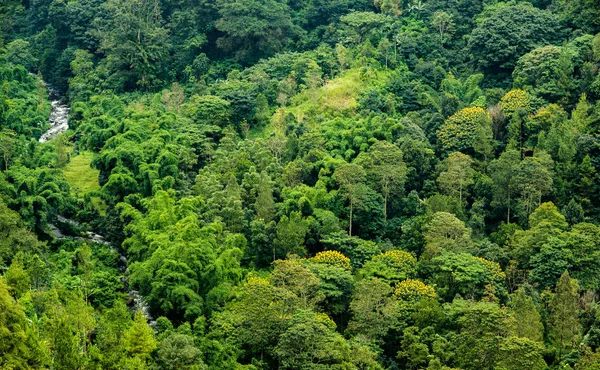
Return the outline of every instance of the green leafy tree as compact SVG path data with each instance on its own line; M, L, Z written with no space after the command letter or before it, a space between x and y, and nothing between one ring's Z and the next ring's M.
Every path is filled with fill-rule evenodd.
M403 153L397 146L385 141L379 141L370 147L370 151L359 154L355 161L365 169L367 180L372 188L377 190L384 196L384 214L387 219L387 210L388 200L391 195L401 195L403 190L406 179L406 165L403 159Z
M218 46L227 51L233 52L237 59L244 62L253 62L262 56L269 55L285 47L295 35L296 30L292 22L287 4L271 0L246 0L242 1L224 1L219 4L218 10L221 17L216 23L216 28L226 34L217 41Z
M511 210L514 206L512 202L514 198L518 185L515 177L517 168L520 163L520 153L515 150L507 150L501 154L499 158L492 161L489 166L490 175L494 183L493 202L492 204L499 208L506 208L506 220L507 224L510 223L511 217Z
M300 212L292 212L289 217L283 216L277 224L276 232L276 236L273 243L273 261L277 258L282 258L290 254L296 254L302 256L306 254L305 246L304 245L306 234L308 230L306 223L302 218Z
M457 112L447 119L437 132L437 136L445 150L450 151L473 151L478 154L489 156L492 136L492 122L489 113L480 107L465 108Z
M554 297L550 303L548 321L548 334L551 341L561 352L576 345L582 333L582 329L579 320L579 309L578 305L579 295L579 287L576 281L570 278L569 274L566 270L561 276L557 284Z
M550 45L535 49L520 57L513 72L514 86L520 88L530 91L550 101L556 101L567 96L570 92L571 87L567 85L572 81L570 76L573 72L573 66L570 53L567 49Z
M455 26L452 15L446 12L442 11L437 11L432 15L431 22L432 26L436 28L439 33L439 42L440 48L443 47L444 41L445 41L444 37L452 34L454 30L454 26Z
M470 50L475 61L480 65L491 70L506 69L511 70L515 65L519 57L539 46L551 44L557 39L560 34L558 17L549 11L541 10L527 3L520 3L514 5L493 7L485 13L483 17L477 23L471 34L469 41Z
M514 293L511 297L510 305L509 306L516 320L516 336L529 339L536 342L542 342L543 340L544 327L541 321L541 316L535 306L531 297L526 294L525 290L521 288Z
M349 163L344 163L335 170L334 177L335 180L339 185L349 202L350 209L349 210L349 223L348 234L352 236L353 213L355 205L360 202L364 191L363 189L366 178L366 173L363 167L357 164Z
M350 364L348 360L349 356L350 347L343 337L335 331L335 323L325 315L308 311L301 310L297 312L291 320L290 325L287 329L280 337L277 345L274 350L280 362L282 369L290 369L309 368L317 364L333 366L337 365L344 366L349 366Z
M147 365L150 358L150 354L157 348L157 342L154 336L153 330L148 326L146 318L141 310L135 313L133 325L124 333L124 344L127 354L129 357L126 361L127 366L142 366L139 368L146 368Z
M458 152L454 152L448 156L445 162L446 166L446 171L440 173L438 177L437 181L441 189L447 194L454 197L457 197L461 205L463 202L463 195L465 195L468 187L474 183L473 177L474 173L472 166L473 161L469 156Z
M450 213L444 212L436 212L433 216L426 229L423 235L426 243L423 257L430 258L440 255L444 251L455 253L459 253L467 251L472 247L471 230L460 220Z
M43 343L40 339L38 332L34 324L28 321L23 307L13 299L9 293L9 288L4 279L0 276L0 309L4 312L0 316L0 366L7 368L42 368L48 365L49 359Z
M164 369L173 369L200 370L207 369L202 360L202 352L195 346L193 337L189 335L178 333L173 333L161 341L157 348L156 355L156 362Z
M161 74L161 65L168 53L170 45L168 35L169 31L163 27L161 12L158 2L154 0L112 0L105 3L103 7L109 15L107 19L97 18L97 31L101 40L100 50L106 54L106 63L112 79L116 84L124 84L116 88L132 88L132 85L126 86L127 83L149 88L154 86L160 82Z

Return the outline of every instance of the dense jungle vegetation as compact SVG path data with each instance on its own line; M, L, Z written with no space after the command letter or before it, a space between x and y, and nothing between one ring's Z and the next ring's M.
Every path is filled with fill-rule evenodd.
M132 369L447 370L600 369L600 1L596 0L193 0L5 0L0 3L0 369ZM52 111L48 88L70 106L69 130L45 143L39 143Z

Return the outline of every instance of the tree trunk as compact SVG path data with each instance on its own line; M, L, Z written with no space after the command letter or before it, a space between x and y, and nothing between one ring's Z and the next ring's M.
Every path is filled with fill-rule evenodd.
M508 198L507 215L507 224L510 224L510 199L511 201L510 194L510 189L509 191Z
M351 199L350 202L350 207L349 224L349 236L352 236L352 228L353 210L353 203Z
M386 194L384 196L384 219L387 220L387 204L388 196L386 191Z

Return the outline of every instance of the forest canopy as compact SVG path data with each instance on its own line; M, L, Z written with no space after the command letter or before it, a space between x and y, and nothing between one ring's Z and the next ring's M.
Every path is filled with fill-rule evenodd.
M445 370L600 369L600 2L592 0L209 0L195 1L121 0L8 0L0 3L0 369L378 370Z

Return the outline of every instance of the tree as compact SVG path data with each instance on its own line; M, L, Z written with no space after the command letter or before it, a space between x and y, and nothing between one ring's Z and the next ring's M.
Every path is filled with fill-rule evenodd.
M230 123L231 113L232 115L230 102L220 97L211 95L193 95L190 99L188 103L183 106L183 113L194 120L197 124L212 125L216 125L220 127L225 127Z
M536 370L543 370L548 368L543 356L545 349L541 343L522 337L507 337L500 343L498 361L496 365L499 368L509 370L529 369Z
M382 13L398 17L402 12L401 5L402 7L402 0L374 0L374 6L379 9L380 9Z
M468 370L473 369L493 369L497 361L502 359L498 350L501 343L514 332L515 321L506 308L500 308L497 304L485 302L480 302L467 305L462 316L457 320L461 327L457 339L457 363L460 367Z
M517 205L522 220L526 219L541 203L542 197L550 191L552 187L553 181L551 174L551 170L554 164L552 160L547 153L542 152L538 152L532 157L527 157L521 161L519 165L516 169L514 179L519 196L519 201Z
M430 272L430 282L435 285L439 295L445 299L451 299L458 294L467 299L481 299L489 301L504 300L507 296L505 285L505 281L506 276L498 263L478 257L474 257L466 253L444 253L432 259L427 265Z
M48 359L35 327L27 318L23 307L12 298L9 293L9 289L4 279L0 276L0 309L2 313L0 316L0 367L11 369L30 368L42 368L48 365Z
M350 347L342 336L335 331L335 324L326 315L302 310L297 312L291 320L290 325L286 331L281 335L278 343L274 350L280 361L282 369L293 369L310 368L316 364L334 366L338 363L340 366L351 365L345 361L349 358Z
M472 55L477 64L492 71L503 70L512 70L519 57L539 46L552 44L560 37L559 18L549 11L539 9L527 3L519 3L514 5L493 7L485 13L484 17L473 30L469 39L469 44Z
M375 339L381 339L389 330L395 326L398 319L397 303L391 296L393 289L386 283L377 278L363 280L358 282L350 304L350 310L353 316L348 325L348 331L356 335L361 334L372 340Z
M220 48L229 51L233 51L236 58L241 61L248 63L255 61L261 57L268 56L286 47L295 34L296 30L292 23L288 6L284 3L272 0L245 0L243 1L223 1L218 4L218 10L221 17L216 23L217 30L224 32L225 36L218 39L217 44Z
M535 49L520 57L513 72L514 86L520 88L527 90L552 102L558 101L560 99L566 97L570 90L571 74L573 73L573 65L571 61L571 56L566 48L560 48L556 46L550 45Z
M4 170L8 170L13 155L15 144L15 132L11 130L3 129L0 132L0 152L2 155L2 159Z
M24 270L22 260L21 262L22 254L20 258L15 258L10 266L6 271L4 276L6 283L9 287L10 293L15 299L19 299L24 293L30 289L31 283L31 279L28 273Z
M501 154L499 158L492 161L489 166L490 175L494 183L493 202L492 204L507 209L506 224L510 223L511 217L511 210L513 207L511 201L516 192L517 185L515 181L516 170L520 163L520 153L515 150L507 150Z
M473 176L475 171L471 168L473 161L469 156L459 152L455 152L450 154L445 161L446 167L446 171L441 173L438 177L437 181L443 192L454 197L458 197L460 204L463 204L463 195L466 191L468 187L474 183Z
M306 253L304 242L308 229L306 223L302 218L300 212L292 212L289 217L285 216L282 216L276 228L276 236L273 245L273 261L277 258L282 258L290 254L296 254L303 257Z
M444 39L444 35L451 34L454 30L454 23L452 15L446 12L442 11L436 11L433 15L431 19L431 23L438 31L440 35L440 39L439 43L441 48L443 47Z
M462 109L447 119L437 132L437 136L441 143L443 148L448 151L471 151L486 156L490 155L491 147L492 131L491 124L492 122L489 113L480 107L472 107Z
M375 277L392 285L413 276L416 271L416 259L408 252L397 250L391 250L376 256L366 263L363 266L357 273L357 277L366 278Z
M157 343L154 337L154 331L147 325L145 314L141 311L137 311L134 317L134 321L131 327L124 333L124 346L129 357L127 361L129 363L136 364L142 366L144 369L150 356L149 355L157 348Z
M377 190L384 196L384 214L387 220L387 208L389 196L393 194L398 195L402 194L406 177L406 166L403 159L403 153L397 146L386 141L379 141L372 145L369 152L362 152L355 161L365 169L367 180L375 190Z
M513 314L516 320L516 334L518 337L527 338L536 342L542 342L543 340L544 327L541 321L541 316L535 306L531 297L527 295L524 289L520 288L512 295L509 307Z
M173 370L202 370L207 369L202 361L202 353L194 344L194 338L189 335L178 333L173 333L161 341L157 348L157 362L161 367L162 369Z
M579 308L578 304L579 298L579 287L577 282L570 278L569 274L566 270L561 276L557 284L554 297L550 303L548 321L548 334L551 341L561 352L565 349L575 347L582 332L581 325L579 321Z
M471 234L471 230L465 226L465 224L455 216L446 212L436 212L433 216L424 233L424 237L426 242L424 256L431 258L437 256L444 250L448 252L457 253L468 251L472 247Z
M98 34L101 40L100 50L106 54L106 61L113 79L118 83L122 75L127 76L131 74L132 81L126 81L146 88L151 88L157 84L162 72L161 67L162 63L169 52L170 45L168 35L169 31L162 26L162 18L159 3L155 0L112 0L103 4L104 9L108 12L108 19L96 18L96 25ZM130 84L125 88L133 88ZM117 89L124 87L116 85Z
M275 203L273 197L273 193L272 184L271 180L266 172L261 173L260 182L258 185L256 201L255 203L256 217L257 219L262 220L266 223L270 222L274 219L275 213Z
M32 54L30 48L30 43L22 39L16 39L6 45L6 57L9 62L15 65L21 65L27 69L28 71L33 72L36 65L38 61Z
M348 235L352 236L352 226L354 206L360 202L362 190L366 178L366 174L364 168L358 164L348 163L344 163L335 170L334 178L344 192L346 197L350 204L349 223Z

